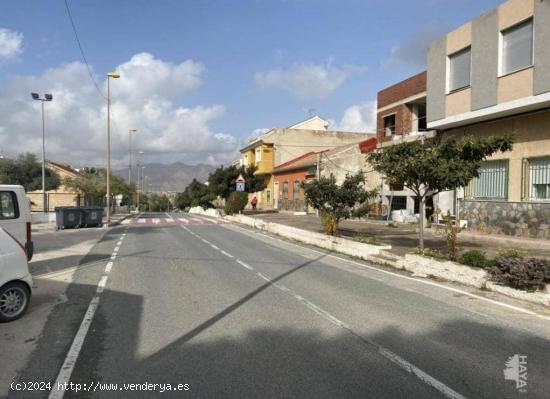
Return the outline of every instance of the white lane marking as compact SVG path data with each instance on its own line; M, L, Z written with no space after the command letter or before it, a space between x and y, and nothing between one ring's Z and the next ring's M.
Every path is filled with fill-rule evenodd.
M147 222L147 219L144 218L136 220L139 222L137 223L142 223L142 224Z
M247 269L251 271L255 270L254 269L253 267L249 265L238 259L237 258L236 262Z
M90 327L98 307L101 295L106 287L109 275L113 266L113 262L111 261L106 264L104 273L98 282L96 292L94 296L90 302L83 319L71 345L51 391L50 390L49 399L62 399L66 391L57 389L58 386L62 386L68 383L70 379ZM110 259L112 260L117 257L114 252Z
M275 282L261 273L257 273L258 276L267 281L272 285L290 295L317 314L333 324L348 331L353 335L369 345L375 347L381 355L404 370L412 374L422 381L426 384L436 389L446 397L452 399L465 399L465 397L430 375L426 373L390 350L369 339L362 336L355 332L352 328L342 321L332 315L326 311L282 284Z
M109 261L111 262L108 262L105 268L105 273L108 274L109 274L112 268L113 264L113 262Z
M170 218L168 220L168 218L164 220L169 223L174 223L174 219Z
M153 218L152 220L153 224L158 224L160 223L160 219L158 218Z
M211 247L216 250L220 251L220 248L213 244L211 244Z
M230 258L234 258L234 256L223 250L219 251L224 255Z
M131 223L131 220L127 219L125 220L123 220L121 224L123 225L127 225Z
M114 252L118 252L120 248L120 246L116 246L114 249Z
M191 217L190 219L199 223L199 224L203 224L203 220L198 218L195 218Z
M368 344L377 348L379 353L384 357L404 370L412 374L422 381L426 384L436 389L446 397L452 399L467 399L460 394L425 372L386 348L369 339L362 336L357 333L348 325L312 302L303 297L284 285L273 281L272 279L258 271L256 275L263 279L280 290L290 295L317 314L335 325L346 330L359 339ZM236 258L236 262L252 272L253 267ZM190 232L190 230L184 226L181 227ZM206 241L197 235L202 241ZM216 247L212 243L211 247ZM220 250L222 253L226 251Z
M437 287L488 302L493 304L499 306L514 310L521 313L527 314L546 320L550 321L550 317L542 315L527 309L488 298L452 287L428 280L415 278L385 270L365 264L320 251L304 246L287 241L258 232L254 232L240 227L233 224L232 226L246 232L260 235L272 240L276 240L289 245L295 246L299 248L308 250L315 253L324 255L341 261L359 266L370 270L419 283Z
M177 219L183 223L188 224L189 222L189 220L185 218L179 218Z

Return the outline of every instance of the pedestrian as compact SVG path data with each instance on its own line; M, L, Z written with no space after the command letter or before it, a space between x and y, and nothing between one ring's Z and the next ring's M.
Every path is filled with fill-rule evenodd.
M251 201L252 209L255 210L256 210L257 203L258 201L256 196L254 196Z

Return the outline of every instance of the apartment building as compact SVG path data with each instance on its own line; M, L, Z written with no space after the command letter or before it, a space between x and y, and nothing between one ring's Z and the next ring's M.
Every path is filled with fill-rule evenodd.
M258 199L258 208L263 209L273 209L279 199L280 188L273 178L273 171L274 167L310 152L316 152L347 144L356 143L366 138L364 133L333 131L328 130L329 122L315 115L314 117L287 128L275 128L254 139L246 146L240 150L242 157L240 163L245 166L257 166L256 174L264 176L267 187L261 192L254 193Z
M377 138L379 143L378 147L382 148L399 143L426 138L434 137L435 132L427 129L426 109L427 99L427 73L425 71L377 92ZM414 193L405 186L391 186L385 183L383 176L375 176L375 180L379 181L379 190L381 203L386 212L393 213L395 219L400 221L419 213L419 203ZM427 205L427 212L429 217L434 209L434 200L430 199Z
M284 211L314 211L306 207L303 189L301 187L301 183L316 179L318 175L324 177L334 176L337 184L342 184L347 174L365 173L367 190L379 189L379 175L367 165L365 154L376 149L377 141L374 134L365 134L362 141L326 150L315 152L310 152L277 166L273 169L274 185L280 189L274 207Z
M550 0L511 0L448 33L431 44L428 51L427 92L427 129L437 129L443 138L467 136L482 137L493 135L513 134L515 138L514 151L494 155L482 165L479 176L463 189L457 191L454 206L461 220L466 220L470 229L509 235L550 238Z

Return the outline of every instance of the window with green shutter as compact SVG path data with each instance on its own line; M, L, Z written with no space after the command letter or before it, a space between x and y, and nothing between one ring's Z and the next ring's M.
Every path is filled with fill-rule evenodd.
M497 200L506 200L508 196L508 160L500 160L496 161L488 161L483 163L480 168L478 177L472 180L466 189L466 194L468 198L476 199Z
M529 169L529 198L531 201L535 200L550 200L550 157L531 159L528 161Z

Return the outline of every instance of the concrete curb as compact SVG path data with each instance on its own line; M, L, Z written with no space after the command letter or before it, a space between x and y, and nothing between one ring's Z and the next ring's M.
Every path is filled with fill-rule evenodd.
M300 229L280 224L268 222L242 215L236 215L234 216L225 216L224 218L229 221L239 223L288 238L307 244L315 246L332 251L337 252L356 257L363 258L368 256L379 255L381 251L391 249L391 246L385 245L377 246L358 242L337 237L333 237L318 233Z
M392 246L377 246L361 243L338 237L330 237L322 234L275 223L268 222L258 219L242 215L226 216L223 219L252 227L298 241L332 251L348 255L410 272L418 276L433 277L499 293L514 298L550 307L550 283L544 291L528 292L500 285L489 281L489 274L485 270L471 267L450 261L441 261L431 258L413 254L408 254L403 257L384 252ZM384 259L388 255L393 259Z

